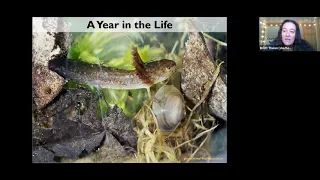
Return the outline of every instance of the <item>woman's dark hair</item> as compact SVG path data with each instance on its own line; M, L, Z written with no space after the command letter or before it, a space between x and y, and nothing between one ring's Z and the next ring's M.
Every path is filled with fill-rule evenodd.
M283 45L282 38L282 28L285 23L289 22L293 23L296 27L296 31L295 36L294 44L298 44L301 43L301 32L299 26L297 22L293 20L287 20L289 19L285 20L284 20L280 26L279 30L278 31L278 35L276 39L277 45Z

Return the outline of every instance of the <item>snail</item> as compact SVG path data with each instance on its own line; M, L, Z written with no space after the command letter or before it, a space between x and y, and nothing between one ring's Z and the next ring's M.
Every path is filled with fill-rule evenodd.
M185 104L183 96L179 90L175 87L172 85L164 85L159 89L155 95L155 100L154 100L152 105L152 109L156 117L159 129L164 132L170 132L174 131L177 126L180 122L186 115Z

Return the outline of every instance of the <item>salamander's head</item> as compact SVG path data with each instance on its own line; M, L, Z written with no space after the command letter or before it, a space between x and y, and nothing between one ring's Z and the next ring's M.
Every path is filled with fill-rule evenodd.
M67 59L63 58L55 58L53 59L48 62L48 66L49 70L56 72L58 74L63 77L65 76L64 71L63 73L65 66L66 68L67 63Z
M163 60L155 61L151 62L146 64L146 68L148 72L152 77L152 78L156 80L156 83L159 82L163 81L167 79L171 76L176 72L176 64L174 61L166 59L161 59Z

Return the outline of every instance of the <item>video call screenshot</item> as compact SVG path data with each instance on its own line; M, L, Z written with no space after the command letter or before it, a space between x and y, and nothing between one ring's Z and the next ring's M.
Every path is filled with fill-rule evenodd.
M260 17L259 20L259 41L260 51L310 51L320 51L320 17Z
M260 162L264 165L268 162L276 173L296 174L301 168L292 173L286 173L279 162L288 162L296 167L298 159L304 165L306 160L314 160L314 156L310 150L318 150L312 146L319 141L317 121L319 117L320 87L316 85L320 78L320 17L270 17L277 11L292 13L291 8L276 8L275 2L254 8L242 2L236 7L240 13L232 12L236 16L214 17L43 17L32 17L32 59L21 58L23 48L12 46L15 53L10 53L11 66L2 66L11 70L2 80L9 80L20 87L10 89L6 87L4 96L21 97L20 93L25 92L21 83L28 72L22 73L28 67L20 62L32 62L32 119L26 121L25 117L16 118L17 115L27 116L20 110L29 110L20 104L29 100L13 102L21 106L7 106L13 109L12 117L8 120L19 123L19 127L27 130L28 125L21 126L21 122L29 122L32 129L32 156L29 150L29 158L35 164L52 163L205 163L234 164L252 172L258 172L258 177L265 168L256 164ZM16 130L16 126L6 127L10 134L8 139L17 144L16 148L7 148L8 153L13 149L22 152L21 147L31 147L21 145L21 137L29 135ZM212 173L211 167L208 172L183 170L178 174L197 175ZM202 10L210 13L231 8L217 5L209 9ZM113 174L135 174L117 167ZM318 16L320 11L307 6L306 11L318 13L310 16ZM270 15L253 15L254 10L261 13L269 12ZM251 164L258 169L254 170L245 164ZM152 172L139 168L137 172ZM36 171L45 173L51 176L51 171ZM297 7L300 16L302 7ZM215 172L223 173L215 167ZM247 11L250 16L243 16ZM14 73L19 78L12 78ZM188 7L187 11L194 12ZM11 138L16 134L18 138ZM244 6L250 9L245 11Z

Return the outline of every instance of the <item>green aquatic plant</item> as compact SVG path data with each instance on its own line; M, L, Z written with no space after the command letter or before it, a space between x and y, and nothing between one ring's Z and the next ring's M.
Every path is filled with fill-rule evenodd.
M122 33L100 32L95 32L91 33L84 33L76 36L75 40L70 49L68 54L68 58L77 60L81 60L88 63L95 64L100 64L119 57L124 56L124 52L130 47L130 42L143 42L141 35L137 33Z

